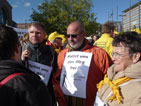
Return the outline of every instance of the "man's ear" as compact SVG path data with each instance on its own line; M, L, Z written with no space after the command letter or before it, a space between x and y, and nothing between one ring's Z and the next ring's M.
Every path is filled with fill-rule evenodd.
M115 37L114 30L111 29L110 32L110 36L114 38Z
M134 53L132 59L133 57L133 63L137 63L140 59L141 57L141 53L137 52L138 53Z
M13 57L12 55L12 59L13 59L17 61L18 61L19 57L20 57L21 49L17 44Z
M14 51L18 53L19 51L19 49L18 44L15 49L17 49Z
M84 38L86 36L86 32L84 32L83 35Z
M46 35L47 35L44 31L43 36L44 34L44 39L46 39Z

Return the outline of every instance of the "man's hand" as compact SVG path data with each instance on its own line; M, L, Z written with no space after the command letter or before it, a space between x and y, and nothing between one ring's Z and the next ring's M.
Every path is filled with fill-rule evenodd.
M22 52L21 59L23 61L25 61L28 57L29 59L30 51L29 50L25 50Z

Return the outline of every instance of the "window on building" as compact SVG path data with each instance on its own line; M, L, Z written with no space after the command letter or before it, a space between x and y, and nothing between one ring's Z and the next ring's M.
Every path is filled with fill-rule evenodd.
M3 24L5 23L4 14L3 10L0 10L0 23Z

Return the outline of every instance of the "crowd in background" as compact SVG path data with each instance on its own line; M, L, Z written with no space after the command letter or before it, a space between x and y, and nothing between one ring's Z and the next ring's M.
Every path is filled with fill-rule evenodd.
M9 106L9 105L18 106L141 106L141 74L140 70L141 66L141 37L140 32L133 31L125 32L120 34L115 31L115 25L111 22L106 22L102 26L102 35L94 34L87 36L84 25L78 21L72 21L68 26L66 35L60 34L58 32L54 32L47 36L44 25L39 22L32 22L28 29L28 33L24 34L20 39L17 34L13 29L3 25L0 25L0 82L0 96L1 100L0 105ZM72 59L68 55L75 56L83 55L91 59L85 59L82 64L78 68L77 63L72 64L71 68L69 71L69 63L66 64L67 59ZM80 82L80 86L79 84L73 85L76 83L78 83L81 78L76 80L75 78L79 78L78 74L82 75L86 82ZM76 93L82 89L84 96ZM73 89L75 89L76 94L74 93L70 93ZM75 73L69 72L73 69L77 72ZM79 88L82 84L85 89ZM88 66L85 65L87 60ZM79 62L82 62L81 58ZM70 87L71 85L70 89L66 89Z

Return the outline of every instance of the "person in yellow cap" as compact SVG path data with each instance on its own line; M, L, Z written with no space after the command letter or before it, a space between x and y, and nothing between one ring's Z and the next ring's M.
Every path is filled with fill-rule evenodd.
M46 44L48 45L52 45L58 54L63 48L63 44L66 43L66 39L64 35L62 34L60 34L55 31L56 32L51 33L48 38L48 40Z

